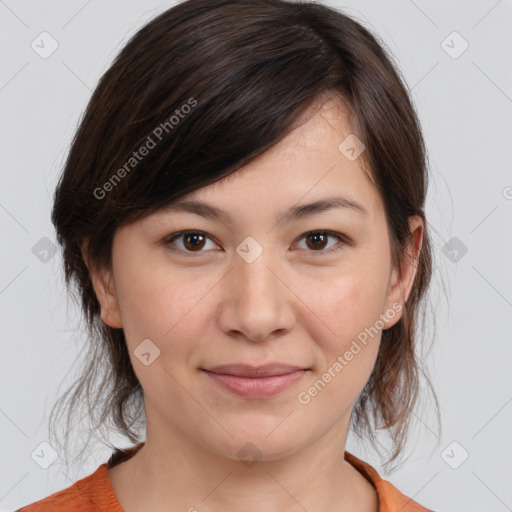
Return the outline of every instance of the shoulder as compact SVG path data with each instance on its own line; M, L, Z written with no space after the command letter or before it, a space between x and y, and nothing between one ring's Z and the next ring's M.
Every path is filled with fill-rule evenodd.
M373 484L377 492L379 500L379 512L434 512L431 510L421 505L401 492L392 484L388 481L381 478L377 471L370 465L348 452L345 452L345 460L355 467L361 473Z
M116 503L111 501L116 498L111 492L108 481L107 464L102 464L91 474L79 480L69 487L61 490L47 497L19 509L15 512L55 512L62 511L71 512L75 511L86 512L96 512L104 510L117 511Z

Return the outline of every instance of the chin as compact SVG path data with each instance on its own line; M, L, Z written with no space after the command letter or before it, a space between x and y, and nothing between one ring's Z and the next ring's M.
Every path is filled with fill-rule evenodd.
M278 460L290 455L299 450L303 445L307 444L307 440L299 438L297 432L291 432L282 425L277 427L275 423L272 429L262 428L256 424L252 429L246 426L238 431L233 429L234 427L227 428L234 437L227 439L224 436L224 442L215 446L214 451L225 457L233 460L246 461L269 461Z

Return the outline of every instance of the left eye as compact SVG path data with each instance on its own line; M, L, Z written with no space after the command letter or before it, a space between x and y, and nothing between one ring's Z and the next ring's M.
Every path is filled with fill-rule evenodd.
M311 240L311 243L306 242L307 248L314 248L312 252L334 252L340 249L344 243L344 239L338 234L330 231L313 231L302 235L301 239ZM326 246L328 238L334 238L338 239L340 247L333 248L332 244L326 251Z
M189 230L176 233L166 238L165 241L171 251L176 251L180 250L185 253L206 252L202 250L205 246L208 239L216 246L215 242L204 232L195 230ZM310 252L320 252L318 253L334 252L341 249L341 247L332 248L333 246L328 246L328 238L337 238L340 246L342 246L345 242L342 236L334 232L322 230L324 231L311 231L302 235L299 240L306 239L306 249L310 249ZM182 244L174 244L178 239ZM175 245L179 246L177 249Z

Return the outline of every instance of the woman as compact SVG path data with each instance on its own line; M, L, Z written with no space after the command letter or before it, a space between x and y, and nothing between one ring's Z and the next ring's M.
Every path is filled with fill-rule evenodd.
M376 38L350 17L323 5L279 0L188 0L159 15L134 35L99 82L75 137L56 193L52 217L63 251L66 280L78 289L91 338L90 359L69 405L69 415L83 399L101 403L101 425L110 415L118 430L136 445L117 451L92 474L58 493L20 510L24 512L53 510L150 511L283 510L385 512L428 511L380 477L372 466L344 450L349 429L375 443L376 431L386 429L393 442L388 464L400 456L419 389L420 364L416 356L418 313L431 277L431 250L424 209L427 181L425 148L418 119L398 71ZM132 426L144 412L145 439L141 442ZM98 374L103 381L98 391L92 391L91 383Z

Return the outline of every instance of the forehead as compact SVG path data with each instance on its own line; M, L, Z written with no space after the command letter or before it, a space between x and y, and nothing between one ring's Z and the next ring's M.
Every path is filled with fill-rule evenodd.
M231 221L230 209L235 215L245 208L263 215L265 211L283 211L283 206L287 206L292 214L305 211L301 206L329 199L348 212L372 215L379 206L379 195L363 168L363 154L354 159L345 149L354 137L347 108L336 98L316 103L303 114L292 131L276 145L224 179L181 197L175 204L169 206L169 210L177 211L179 205L184 212L201 209L200 202L213 206L202 209L206 216L222 218L225 211L224 221Z

